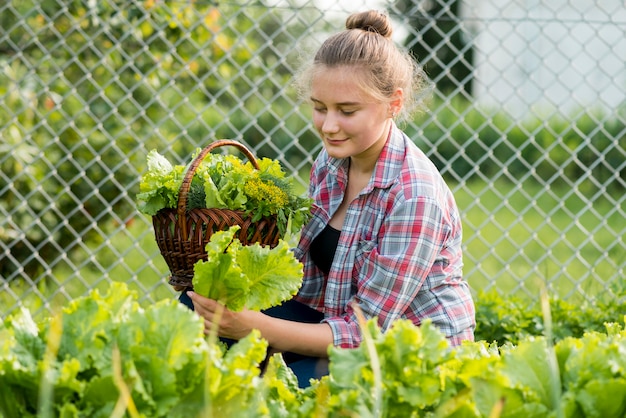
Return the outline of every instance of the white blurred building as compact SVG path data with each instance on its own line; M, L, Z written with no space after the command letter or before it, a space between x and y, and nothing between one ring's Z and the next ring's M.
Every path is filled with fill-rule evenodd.
M531 111L535 114L557 110L565 114L584 108L599 108L612 110L626 103L626 5L622 0L464 0L463 18L475 35L475 76L473 96L482 104L501 107L515 116L522 116Z

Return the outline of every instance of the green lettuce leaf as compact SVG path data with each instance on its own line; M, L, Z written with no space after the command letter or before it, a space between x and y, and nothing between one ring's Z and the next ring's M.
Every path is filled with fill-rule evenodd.
M267 387L267 391L265 398L271 417L290 417L295 416L294 412L301 406L303 395L303 390L299 388L297 378L293 371L286 364L281 353L275 353L269 359L263 375L263 379ZM320 415L308 414L304 416L324 416Z
M262 246L257 243L252 245L244 246L237 253L237 262L248 279L250 287L247 308L255 310L262 310L279 304L295 295L301 284L301 279L303 275L302 265L293 255L287 242L281 240L276 247L272 248Z
M512 388L517 389L523 392L527 403L538 403L550 409L557 407L552 402L556 395L552 391L556 389L552 386L553 379L559 379L559 376L553 376L551 367L548 361L548 346L543 338L538 338L534 340L527 340L523 341L513 350L505 351L502 356L502 363L499 371L508 379Z
M172 164L163 156L153 149L148 153L147 158L147 166L149 171L163 175L167 175L173 168Z
M225 352L214 351L206 368L206 383L203 396L203 410L201 414L187 415L186 416L221 417L255 417L268 416L262 412L265 408L265 389L260 374L259 363L265 358L268 344L266 340L262 339L259 330L255 330L240 340ZM215 350L218 346L212 345L210 349Z
M292 177L288 178L279 161L266 158L258 159L258 170L249 162L245 163L235 155L208 154L196 167L187 199L187 209L204 208L228 209L246 212L255 222L264 217L277 217L279 234L283 236L288 232L296 234L309 219L312 200L306 196L296 194ZM151 150L147 157L147 171L141 176L139 192L136 196L138 211L153 216L163 208L177 208L180 185L190 165L173 165L163 156L155 150ZM192 157L193 161L202 150L198 148Z
M204 182L205 200L205 204L207 208L228 208L228 206L221 197L220 192L218 188L210 176L206 176Z
M199 261L194 266L194 277L192 282L196 293L219 301L232 311L241 311L244 307L255 310L262 310L279 304L293 296L300 287L303 275L302 264L296 259L287 242L280 240L277 246L271 249L257 244L245 246L233 236L241 227L232 225L228 230L214 233L206 247L207 261Z
M143 213L150 215L155 215L160 209L176 207L178 200L178 194L184 175L185 167L180 165L174 166L163 156L155 150L151 150L147 157L147 163L148 171L141 177L140 184L140 192L136 195L138 209Z
M219 231L213 234L210 241L206 246L207 261L198 261L194 266L194 277L192 281L195 292L203 296L219 301L230 309L236 311L243 309L250 286L247 278L235 261L237 246L233 244L234 228L224 231Z

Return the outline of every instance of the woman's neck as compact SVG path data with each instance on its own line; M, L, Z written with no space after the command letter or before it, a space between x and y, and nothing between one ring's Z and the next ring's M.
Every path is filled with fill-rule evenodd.
M366 176L369 180L369 178L373 172L379 157L390 135L391 123L389 123L387 128L384 130L385 134L369 148L357 155L350 157L350 166L349 173L359 177Z

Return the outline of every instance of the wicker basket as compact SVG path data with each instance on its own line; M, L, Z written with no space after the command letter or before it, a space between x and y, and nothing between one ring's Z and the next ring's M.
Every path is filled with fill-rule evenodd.
M207 260L206 245L214 232L228 229L231 226L237 225L241 227L237 238L245 245L257 242L273 247L277 244L280 237L276 217L265 218L253 223L250 215L242 211L212 208L201 208L187 209L187 197L195 171L208 153L218 147L227 146L234 146L244 153L255 168L259 169L258 163L250 151L241 143L231 140L217 140L201 150L200 154L193 160L187 171L180 187L177 208L168 208L160 210L153 218L153 226L158 247L170 270L169 284L178 287L192 287L193 269L194 264L200 260Z

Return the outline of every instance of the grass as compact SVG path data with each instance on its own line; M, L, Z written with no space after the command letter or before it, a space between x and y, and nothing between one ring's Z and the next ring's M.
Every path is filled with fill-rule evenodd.
M624 276L626 244L623 240L626 201L616 202L608 196L586 196L571 188L545 188L530 183L520 187L507 183L496 183L491 187L481 184L472 184L455 188L457 202L463 214L465 255L465 274L474 290L496 288L504 292L522 293L532 298L538 297L540 289L544 286L552 293L564 298L575 298L592 297L605 290L608 284L621 280Z
M529 183L519 188L507 183L486 184L473 183L462 185L452 185L464 222L464 272L474 292L496 288L503 294L525 295L537 300L543 286L559 297L575 300L594 296L606 291L608 284L623 279L626 256L624 217L626 201L616 202L607 197L592 199L593 206L589 206L585 197L568 189L546 189ZM75 297L86 294L92 288L105 289L112 280L126 282L140 294L140 301L147 303L177 296L167 283L168 270L157 248L149 218L138 215L130 225L119 225L112 228L113 233L101 242L87 244L82 261L61 264L36 284L14 281L9 284L4 283L4 290L0 294L1 315L13 311L21 303L36 314L48 312L59 308Z
M45 315L67 304L69 300L86 294L92 289L106 290L111 281L120 281L128 283L130 288L138 292L140 302L147 303L177 296L167 283L168 269L158 250L149 218L138 214L136 218L127 225L116 225L111 235L100 242L86 244L80 261L61 263L36 284L17 280L4 284L5 289L0 294L0 315L7 313L7 308L15 309L20 304L28 308L36 316L40 314Z

